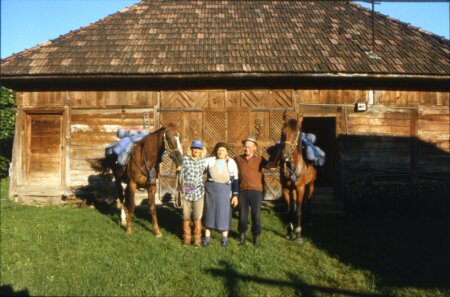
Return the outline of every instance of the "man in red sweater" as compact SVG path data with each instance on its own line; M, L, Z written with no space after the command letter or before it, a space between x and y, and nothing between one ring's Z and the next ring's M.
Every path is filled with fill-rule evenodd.
M263 195L263 178L262 169L276 166L275 165L255 153L257 148L256 137L250 136L242 142L244 146L244 154L236 157L235 160L238 168L239 192L239 203L240 207L239 214L239 221L238 228L240 245L245 245L246 237L245 233L247 230L249 209L251 209L253 244L257 247L260 243L261 226L260 217Z

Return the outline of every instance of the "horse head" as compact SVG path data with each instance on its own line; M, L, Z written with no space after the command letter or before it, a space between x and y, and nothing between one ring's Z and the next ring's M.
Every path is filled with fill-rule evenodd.
M300 134L302 125L303 115L299 114L297 119L288 119L285 112L283 115L284 124L281 133L281 137L282 151L281 155L282 159L286 162L291 162L293 154L299 143Z
M166 129L164 133L164 142L165 148L169 155L172 159L177 167L181 166L183 161L183 153L181 145L181 136L177 129L177 126L174 124L169 124Z

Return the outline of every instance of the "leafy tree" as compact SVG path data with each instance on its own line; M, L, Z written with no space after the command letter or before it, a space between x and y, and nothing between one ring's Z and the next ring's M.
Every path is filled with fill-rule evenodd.
M14 134L15 122L15 112L13 109L15 106L15 92L7 88L1 87L0 90L0 178L3 178L9 175L8 174L9 164L11 160L12 150L12 146Z

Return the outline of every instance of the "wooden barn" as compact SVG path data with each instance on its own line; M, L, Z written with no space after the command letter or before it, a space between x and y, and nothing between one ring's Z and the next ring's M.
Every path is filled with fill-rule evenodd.
M59 203L62 197L83 190L109 188L111 181L100 176L92 164L104 155L104 147L117 140L116 131L119 127L154 130L163 123L176 122L183 131L183 145L187 147L193 138L203 138L210 149L217 141L228 141L232 154L242 153L241 140L250 134L256 135L260 143L260 153L266 155L266 149L279 139L283 112L304 114L303 130L317 134L318 144L327 154L327 163L319 172L318 186L330 188L340 198L346 186L365 182L435 180L450 181L449 101L450 79L449 40L348 2L338 1L240 1L142 0L141 2L89 25L7 58L1 61L1 84L17 91L17 119L12 162L10 196L14 200ZM265 199L277 199L280 195L277 170L266 172ZM165 161L159 192L160 197L174 192L170 162Z

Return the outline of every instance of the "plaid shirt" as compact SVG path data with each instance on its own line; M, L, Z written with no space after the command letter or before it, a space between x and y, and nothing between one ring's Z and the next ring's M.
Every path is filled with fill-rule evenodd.
M189 156L185 156L183 161L182 168L182 175L184 182L185 195L185 199L189 201L196 201L203 197L204 193L205 193L203 181L203 176L205 172L207 165L206 158L199 158L195 160Z

